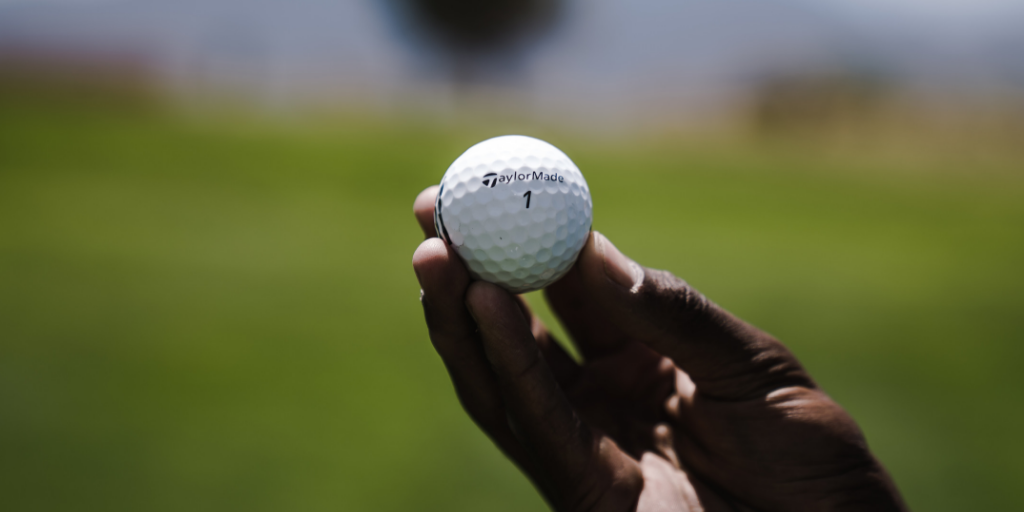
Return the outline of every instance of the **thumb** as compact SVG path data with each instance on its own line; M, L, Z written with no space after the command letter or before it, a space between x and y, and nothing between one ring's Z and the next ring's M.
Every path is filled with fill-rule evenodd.
M770 335L739 319L710 301L682 280L668 272L643 267L624 255L602 234L595 231L581 253L578 264L585 288L612 322L620 329L656 351L670 358L689 375L701 394L708 397L730 400L753 398L783 387L794 386L815 387L813 382L792 353Z

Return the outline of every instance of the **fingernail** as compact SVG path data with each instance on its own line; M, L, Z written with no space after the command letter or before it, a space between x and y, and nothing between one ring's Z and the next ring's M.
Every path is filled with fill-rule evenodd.
M602 234L595 232L595 241L604 259L604 267L606 275L616 283L628 289L633 293L637 292L642 284L644 275L643 270L639 265L624 255Z

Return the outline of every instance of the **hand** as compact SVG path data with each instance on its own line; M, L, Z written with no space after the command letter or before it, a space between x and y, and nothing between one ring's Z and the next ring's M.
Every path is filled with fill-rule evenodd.
M641 267L620 253L603 235L593 232L569 274L546 290L546 298L585 358L582 366L565 354L522 299L490 283L473 281L456 253L434 234L433 215L436 186L419 195L413 209L428 239L414 252L413 265L422 288L422 302L431 339L451 377L457 395L470 417L533 482L554 509L568 511L696 511L743 510L816 511L851 510L897 511L906 509L891 479L870 452L856 423L842 408L821 391L789 350L774 338L726 312L670 273Z

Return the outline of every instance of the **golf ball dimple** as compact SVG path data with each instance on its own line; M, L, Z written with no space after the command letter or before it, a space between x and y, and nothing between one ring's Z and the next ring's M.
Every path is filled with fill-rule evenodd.
M592 203L589 188L580 171L565 154L547 142L526 136L510 135L488 139L471 147L454 161L443 176L435 207L435 224L439 236L456 250L474 278L497 284L515 293L523 293L543 288L561 278L574 263L587 239L592 223Z

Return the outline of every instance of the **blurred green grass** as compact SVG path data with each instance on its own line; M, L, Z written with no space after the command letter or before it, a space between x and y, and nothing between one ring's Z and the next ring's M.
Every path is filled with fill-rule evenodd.
M410 122L362 121L281 124L241 119L204 120L138 106L129 108L0 96L0 501L4 510L495 510L544 510L544 502L461 413L439 360L427 342L409 259L421 237L411 215L411 200L422 188L437 181L449 162L469 145L498 132ZM831 395L850 410L916 510L1003 510L1024 508L1017 486L1024 477L1024 377L1018 367L1024 353L1024 168L1017 159L919 163L744 145L605 144L550 134L584 170L594 195L596 227L643 264L673 270L719 303L786 341ZM529 299L550 320L537 295Z

